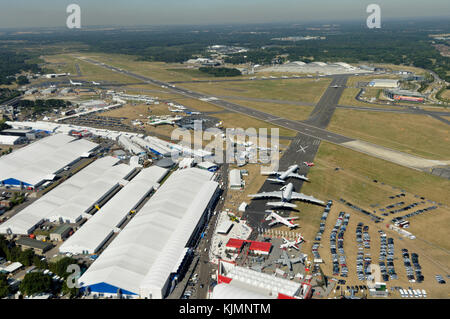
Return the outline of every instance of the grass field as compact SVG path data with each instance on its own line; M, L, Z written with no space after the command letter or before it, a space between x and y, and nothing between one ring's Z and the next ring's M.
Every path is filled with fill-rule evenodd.
M277 116L287 118L292 120L299 121L306 120L309 116L314 107L308 106L302 106L285 104L281 104L261 102L238 100L227 99L227 101L248 107Z
M75 65L78 64L82 75L81 77L77 77L77 80L94 81L102 81L110 83L112 82L123 83L131 83L142 82L138 80L118 73L117 73L96 65L88 63L69 55L55 55L51 56L45 56L44 58L46 62L54 64L55 63L61 63L65 65L57 69L57 72L69 72L72 76L76 76L77 73Z
M444 91L441 95L441 97L445 99L450 100L450 90L448 89Z
M213 82L207 83L184 83L179 86L214 96L233 96L257 98L285 100L292 100L306 102L317 103L324 92L329 85L331 81L330 79L321 79L318 81L307 79L297 79L293 80L254 81L236 82L227 82L217 83Z
M435 119L426 116L411 114L400 114L373 112L357 111L338 109L335 113L328 128L330 130L350 137L357 138L383 146L415 155L432 159L450 159L450 147L443 147L450 143L449 126Z
M163 81L180 81L203 80L211 79L211 76L205 73L200 72L185 65L178 63L151 62L143 61L139 61L138 57L130 55L95 53L92 54L80 53L76 56L81 56L88 57L101 62L120 68L146 76ZM214 79L221 79L219 77Z
M447 275L450 261L450 244L448 232L450 225L450 217L448 213L450 181L373 158L324 142L322 142L314 166L308 175L312 183L305 183L302 192L324 200L332 199L334 204L327 221L326 230L322 238L323 247L319 251L325 262L323 268L326 273L331 274L331 267L329 251L329 233L336 220L337 215L341 210L351 214L350 223L344 239L344 246L349 267L348 285L361 284L355 275L356 246L355 235L356 224L360 221L370 226L372 258L378 259L379 247L379 236L377 232L380 228L396 240L395 252L397 258L401 248L407 248L411 252L417 252L426 282L419 284L412 284L407 281L404 267L401 257L395 261L395 268L400 280L388 281L388 286L401 286L427 289L428 295L437 298L448 298L448 291L434 280L434 274ZM409 230L416 236L417 240L409 240L386 228L386 224L396 215L381 216L378 209L402 200L409 204L418 201L414 195L424 196L426 200L434 200L448 206L411 218L411 226ZM298 202L300 230L308 242L304 244L304 251L310 252L313 238L318 229L323 208ZM376 215L385 218L383 223L375 224L365 215L338 203L339 198L343 198L369 211L375 210L371 205L378 204ZM399 194L404 189L407 195L401 199L389 199L390 196ZM416 209L433 205L428 203L419 205ZM378 182L372 182L375 178ZM340 168L337 172L336 167Z

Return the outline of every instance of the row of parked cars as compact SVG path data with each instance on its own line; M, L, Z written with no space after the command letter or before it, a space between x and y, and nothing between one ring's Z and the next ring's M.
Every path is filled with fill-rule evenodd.
M376 223L382 222L384 219L370 212L355 205L349 202L348 202L344 199L340 198L340 202L341 202L345 204L349 207L362 213L368 216Z
M396 272L395 273L394 262L394 239L392 238L388 238L387 241L387 255L386 259L387 263L387 269L389 276L390 280L394 280L398 279L398 276Z
M344 234L347 228L350 216L350 214L345 214L345 212L340 212L335 224L334 228L330 234L330 249L332 257L333 267L333 275L347 277L348 275L348 268L346 262L346 258L344 248ZM341 271L339 273L339 267Z
M325 208L321 218L321 222L319 228L319 230L316 235L315 240L316 242L313 243L312 248L312 253L314 257L314 259L319 260L321 259L319 254L318 249L319 248L321 239L325 229L325 224L332 205L333 204L332 200L329 200Z
M420 209L416 211L405 215L401 217L403 218L408 218L414 216L430 211L434 210L438 208L438 206L430 206L432 207L423 208L425 209Z
M325 228L325 224L329 213L332 205L332 201L330 200L329 200L325 208L321 218L321 222L319 228L319 230L316 235L315 240L316 241L320 241L324 232Z
M407 277L410 283L411 282L416 282L414 275L414 270L412 266L410 257L407 249L402 249L402 255L405 268Z
M426 202L424 201L420 202L416 202L406 206L402 208L397 209L389 211L388 213L384 213L381 215L385 216L388 216L390 214L394 214L409 210L421 204L423 204Z
M410 287L407 289L405 289L399 288L399 292L402 298L413 298L411 297L420 298L426 298L427 296L427 294L425 290L423 289L413 289Z

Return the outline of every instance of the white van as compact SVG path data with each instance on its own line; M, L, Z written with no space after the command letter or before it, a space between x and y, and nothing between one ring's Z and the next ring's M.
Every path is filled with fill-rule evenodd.
M422 294L425 299L427 296L427 294L425 290L423 288L422 290Z

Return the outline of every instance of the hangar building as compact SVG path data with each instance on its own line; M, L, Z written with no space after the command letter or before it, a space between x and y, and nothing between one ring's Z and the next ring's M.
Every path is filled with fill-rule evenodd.
M157 186L157 184L165 177L168 172L167 170L156 166L152 166L144 169L128 183L92 217L71 237L63 244L59 248L60 253L85 254L95 254L114 233L119 231L119 227L123 224L129 215L134 213L134 211Z
M37 141L0 158L0 183L4 185L14 186L18 187L23 186L37 187L46 181L54 179L56 174L62 171L65 166L73 164L83 157L89 157L91 153L97 149L100 145L83 139L79 139L63 134L56 134Z
M194 168L189 168L173 172L170 176L136 215L125 227L84 274L78 279L83 289L88 289L91 293L101 296L114 296L119 293L123 296L129 298L139 298L158 299L165 298L175 286L179 278L183 277L192 257L192 250L211 214L218 196L218 183L213 181L214 173Z
M0 233L6 234L10 233L14 234L29 235L40 224L44 221L76 223L84 217L90 216L88 212L97 204L113 193L120 187L120 183L127 183L124 179L135 170L128 165L124 164L115 165L119 160L109 156L100 159L94 162L34 202L12 217L4 223L0 225Z

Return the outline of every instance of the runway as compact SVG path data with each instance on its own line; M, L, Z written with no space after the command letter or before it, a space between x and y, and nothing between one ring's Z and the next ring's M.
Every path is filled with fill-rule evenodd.
M299 168L298 173L306 176L309 170L308 166L303 164L303 162L313 162L319 148L321 140L310 135L299 133L284 153L280 161L280 170L284 171L291 165L298 164ZM330 122L343 91L348 78L347 76L336 76L333 80L310 115L304 124L315 125L326 128ZM264 220L264 212L267 208L266 204L268 200L252 200L250 203L244 216L251 227L255 229L262 228L267 228L269 222ZM273 183L266 180L259 192L275 191L280 189L282 185ZM304 181L295 178L291 178L286 181L286 185L289 182L293 183L295 192L301 192ZM285 217L289 216L290 210L286 210L281 216ZM326 201L323 197L319 199ZM313 183L318 181L309 181ZM310 196L315 194L306 194Z

